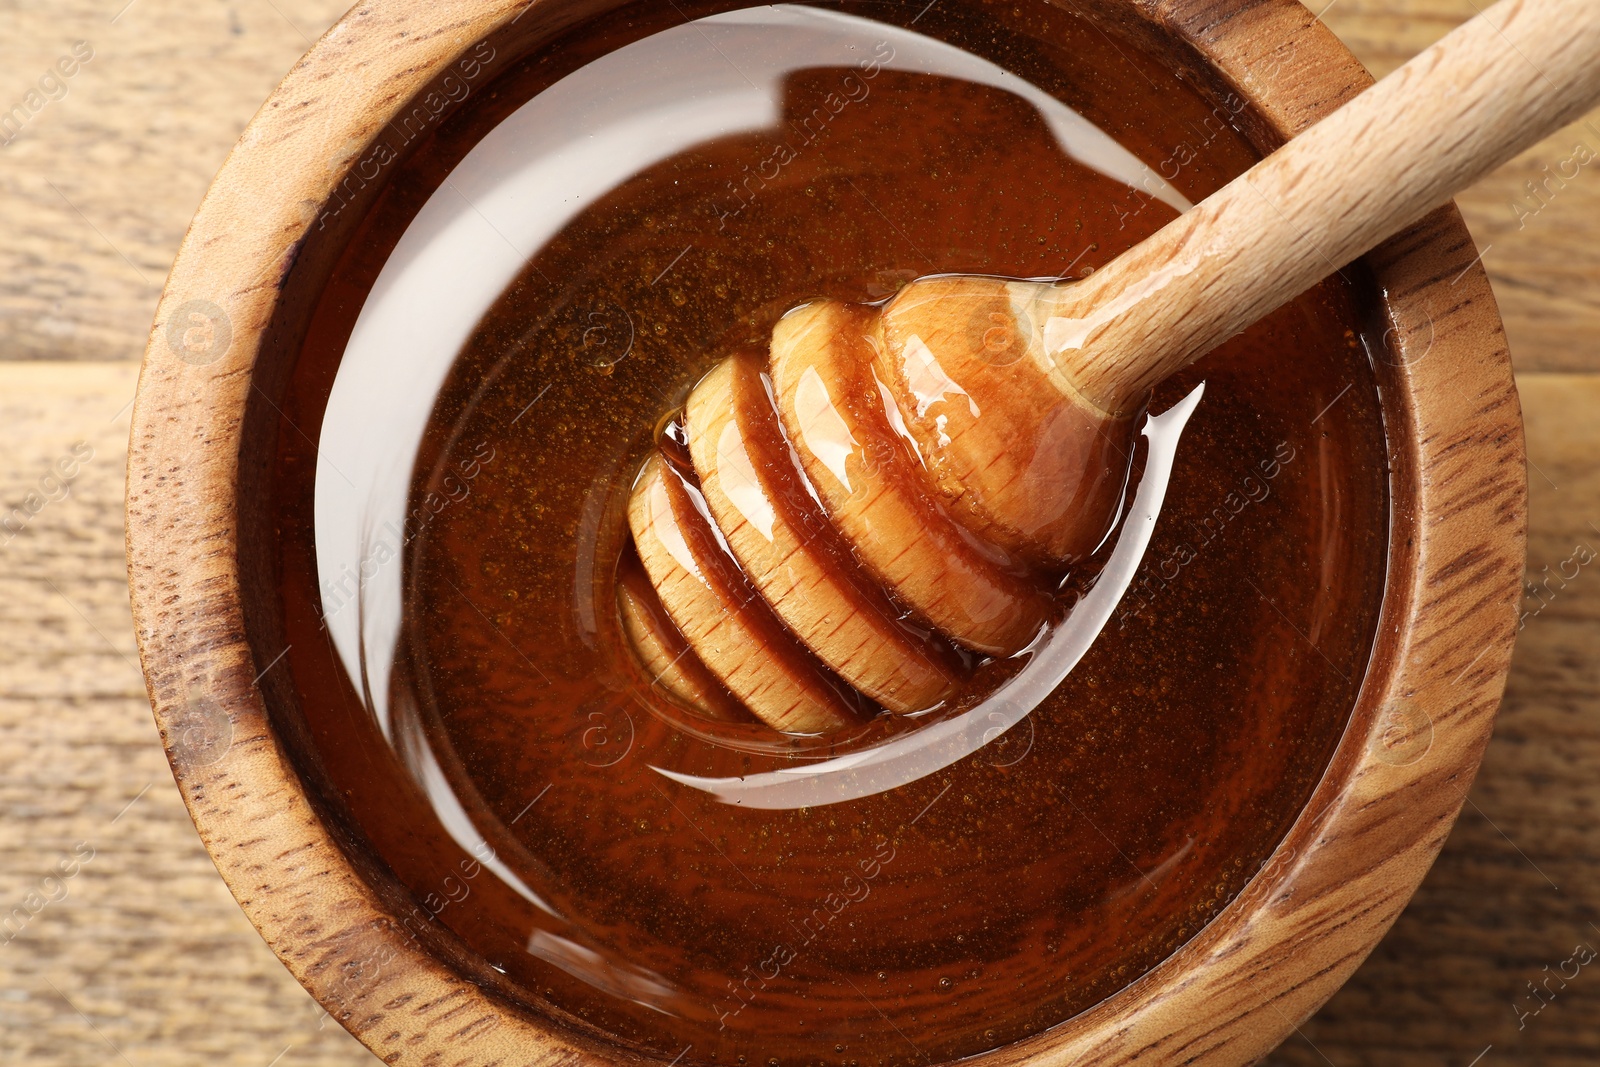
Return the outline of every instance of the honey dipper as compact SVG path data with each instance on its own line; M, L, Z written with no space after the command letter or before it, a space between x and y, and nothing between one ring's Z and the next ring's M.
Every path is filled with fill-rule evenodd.
M816 734L857 721L862 696L894 713L929 709L950 692L962 668L963 651L1006 656L1024 647L1047 620L1064 567L1091 552L1107 532L1123 493L1135 415L1153 386L1301 293L1600 100L1600 5L1593 0L1501 0L1084 281L1063 283L940 275L911 282L882 307L817 301L790 312L773 329L769 354L735 354L695 386L669 439L638 475L627 510L638 560L625 562L618 593L625 632L658 685L710 718L738 717L739 706L777 730Z

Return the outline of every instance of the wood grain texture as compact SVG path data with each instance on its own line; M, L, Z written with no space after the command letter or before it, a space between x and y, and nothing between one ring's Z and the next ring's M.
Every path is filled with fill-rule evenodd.
M1600 100L1600 10L1587 0L1503 0L1450 34L1146 240L1071 287L1012 285L1014 304L1025 302L1049 356L1078 390L1106 411L1120 413L1135 408L1150 388L1444 202L1451 195Z
M96 55L69 83L66 97L42 109L15 142L0 149L0 326L0 359L136 359L142 350L155 297L193 210L239 132L286 69L346 6L341 0L235 0L196 5L179 0L139 0L113 24L110 19L126 0L7 0L0 4L0 101L8 108L77 40L90 40ZM1524 153L1457 199L1480 244L1520 366L1527 370L1600 371L1600 290L1600 166L1587 166L1535 217L1520 216L1516 204L1528 205L1526 182L1547 180L1543 167L1560 168L1581 141L1600 153L1599 109ZM1311 5L1377 75L1382 76L1477 12L1471 0L1316 0ZM1292 44L1263 63L1293 62Z
M1483 262L1494 286L1513 352L1522 371L1600 371L1600 287L1600 161L1579 167L1573 161L1578 145L1600 154L1600 110L1596 110L1524 152L1456 198L1484 256ZM1324 9L1323 20L1343 38L1376 75L1381 77L1488 4L1480 0L1317 0L1310 6ZM1550 184L1553 195L1533 196L1527 183ZM1562 183L1550 181L1566 165L1576 176Z
M134 655L121 559L120 492L127 415L102 439L99 424L131 397L131 364L0 369L0 499L8 512L80 438L96 449L70 497L45 509L0 554L0 742L6 774L0 786L0 882L10 909L79 841L92 841L97 855L14 943L0 947L0 1060L21 1064L269 1064L350 1064L377 1062L333 1024L317 1031L317 1010L245 921L197 840L155 742L140 681L114 650ZM342 3L142 0L113 26L101 4L0 4L0 91L17 97L76 38L93 39L97 57L15 145L0 150L1 359L132 359L143 345L157 284L200 195L240 128L306 44L274 7L314 37ZM1411 907L1353 980L1313 1019L1292 1038L1269 1063L1464 1066L1492 1043L1482 1064L1590 1064L1600 1060L1600 981L1591 968L1519 1032L1511 997L1568 956L1596 916L1600 829L1593 769L1600 756L1600 674L1592 658L1600 615L1600 572L1589 568L1526 627L1498 729L1466 812ZM1557 135L1459 198L1493 278L1520 368L1596 370L1600 322L1600 178L1588 170L1520 231L1507 201L1541 163L1567 159L1570 136ZM1561 564L1600 516L1596 379L1525 374L1519 379L1529 425L1532 571ZM1323 18L1381 75L1475 12L1471 0L1335 0ZM94 223L48 201L52 179ZM149 286L94 231L98 228L153 278ZM151 789L113 825L109 820L150 781ZM106 78L91 100L85 78Z
M347 6L342 0L227 0L200 4L175 0L5 0L0 5L0 111L21 103L76 42L87 42L94 56L62 82L65 94L39 108L0 150L0 307L0 359L137 359L142 352L155 299L195 207L242 128L286 70Z
M135 364L113 363L0 363L0 498L7 518L35 492L46 502L14 534L0 530L0 859L0 1062L19 1067L82 1067L89 1064L265 1066L291 1045L280 1066L372 1063L369 1055L307 997L245 920L195 835L151 723L129 618L122 530L124 471ZM71 472L63 492L53 478Z

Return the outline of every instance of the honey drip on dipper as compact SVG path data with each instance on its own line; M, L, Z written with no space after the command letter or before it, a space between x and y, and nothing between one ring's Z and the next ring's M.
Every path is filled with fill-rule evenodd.
M627 515L639 561L625 562L618 592L625 629L641 661L669 693L711 719L753 717L782 732L821 733L850 725L874 704L901 715L935 708L955 687L976 655L1006 657L1024 648L1050 619L1065 568L1092 552L1107 532L1126 481L1132 413L1106 411L1082 395L1047 354L1034 313L1060 289L1050 284L949 276L914 281L881 308L821 300L790 311L773 330L769 357L743 351L723 361L694 387L681 414L667 423L633 487Z

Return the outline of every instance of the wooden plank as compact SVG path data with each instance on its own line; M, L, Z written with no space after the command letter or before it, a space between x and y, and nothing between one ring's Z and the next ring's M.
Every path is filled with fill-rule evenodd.
M342 0L270 0L260 3L197 3L167 0L6 0L0 28L0 113L30 101L44 102L0 152L0 294L0 359L138 359L161 285L194 209L242 128L286 70L347 6ZM75 42L85 42L92 56L68 78L56 73L56 62L73 55ZM0 143L11 133L0 127Z
M136 660L123 561L122 502L130 401L137 367L122 363L0 363L0 627L0 924L0 1062L13 1065L200 1064L264 1067L290 1044L282 1066L371 1064L370 1055L321 1012L252 930L218 877L192 826L160 749Z
M70 0L48 5L36 0L9 18L0 48L0 106L18 102L77 40L89 40L95 55L64 83L67 95L42 107L0 157L0 277L0 359L41 358L82 359L138 358L159 288L189 218L225 154L272 85L342 8L341 0L275 0L271 3L195 5L178 0L137 0L113 23L108 19L127 0ZM1460 197L1494 282L1519 364L1529 370L1600 370L1593 339L1600 330L1600 160L1581 168L1570 162L1578 140L1600 153L1599 114L1543 142ZM1475 11L1472 0L1316 0L1327 21L1377 73L1387 72ZM1577 175L1546 197L1549 206L1529 217L1526 181L1547 181L1543 168L1565 165Z

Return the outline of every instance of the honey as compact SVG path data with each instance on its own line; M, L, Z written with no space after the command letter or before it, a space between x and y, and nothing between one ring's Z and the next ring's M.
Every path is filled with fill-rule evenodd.
M879 604L955 683L925 715L897 715L849 685L833 689L838 724L789 734L758 721L672 637L633 555L626 510L638 471L654 454L695 488L678 421L691 388L722 366L757 388L773 326L807 300L883 301L914 277L945 273L1065 279L1093 271L1252 162L1243 102L1202 92L1112 27L1048 5L947 1L732 11L678 27L645 7L581 26L502 74L476 108L443 125L389 181L326 291L289 386L275 499L281 595L307 775L409 934L481 982L592 1035L677 1063L899 1065L972 1056L1058 1024L1137 980L1215 917L1271 855L1323 772L1361 686L1383 587L1387 523L1385 450L1360 276L1334 277L1154 391L1147 410L1166 413L1202 384L1144 560L1086 655L1037 706L948 766L866 794L770 807L692 784L794 774L920 731L982 701L1038 652L989 656L945 639L887 593ZM772 114L743 130L694 136L598 189L534 247L472 192L473 152L524 105L617 55L647 74L654 56L722 57L760 95L767 43L779 54L809 33L836 46L837 62L774 61ZM437 388L404 379L425 419L409 438L386 406L348 388L398 263L434 205L460 193L514 269L452 349L430 353ZM1100 550L1029 586L1051 626L1094 588L1117 531ZM361 534L348 583L339 567L339 529ZM640 658L638 627L666 634L657 663ZM378 470L401 492L369 515ZM1137 445L1127 495L1136 493L1150 452ZM998 573L1035 580L1039 567L1005 559ZM656 684L681 662L684 690Z

